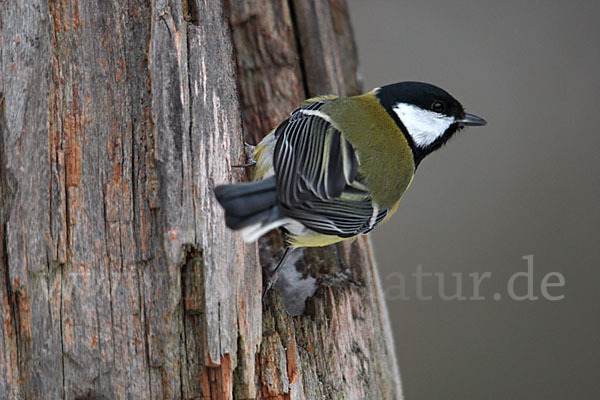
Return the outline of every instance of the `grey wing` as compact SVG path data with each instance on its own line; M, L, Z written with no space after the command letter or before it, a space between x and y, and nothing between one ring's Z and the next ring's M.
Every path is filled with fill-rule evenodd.
M359 161L354 148L328 120L327 116L318 111L327 100L322 100L308 105L297 110L275 130L276 144L273 158L280 205L284 214L297 220L310 229L323 234L349 237L369 231L386 216L389 210L377 210L365 186L361 183L358 171Z

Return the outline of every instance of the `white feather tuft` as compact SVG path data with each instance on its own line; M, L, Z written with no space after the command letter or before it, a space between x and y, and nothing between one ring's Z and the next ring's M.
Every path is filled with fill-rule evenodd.
M277 220L265 225L261 223L254 224L241 229L242 238L246 243L250 243L256 241L260 237L270 231L277 228L290 222L290 219L286 218Z

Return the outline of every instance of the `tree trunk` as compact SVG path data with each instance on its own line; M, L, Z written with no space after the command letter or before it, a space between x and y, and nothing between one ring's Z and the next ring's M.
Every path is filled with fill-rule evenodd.
M30 0L1 2L0 145L0 319L0 398L19 399L177 399L363 399L397 399L401 392L387 315L367 239L298 253L294 267L320 285L301 315L291 317L284 308L285 296L272 292L261 306L262 274L256 245L247 245L223 225L223 214L211 193L215 184L248 179L244 171L231 166L245 162L243 140L256 141L290 113L306 97L324 93L355 94L360 90L356 77L356 56L345 1L271 0L252 2L239 0L173 1ZM282 242L276 234L262 241L261 258L266 265L276 258Z

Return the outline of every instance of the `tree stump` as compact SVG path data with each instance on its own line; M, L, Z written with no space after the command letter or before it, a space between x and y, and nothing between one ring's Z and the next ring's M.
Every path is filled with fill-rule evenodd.
M169 1L32 0L1 3L0 145L0 299L0 397L11 399L318 399L396 399L402 397L387 315L368 240L303 251L297 258L298 271L308 271L319 287L301 315L290 317L278 292L271 293L265 306L261 305L262 277L257 245L247 245L223 224L223 213L211 193L215 184L248 179L245 172L231 167L245 162L243 140L257 141L307 97L327 93L346 95L359 93L355 49L345 1L272 0L260 1ZM281 246L277 234L262 241L263 260Z

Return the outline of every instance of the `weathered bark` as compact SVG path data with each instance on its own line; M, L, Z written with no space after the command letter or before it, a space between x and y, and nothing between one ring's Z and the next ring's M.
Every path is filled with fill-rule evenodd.
M305 315L289 317L279 296L273 292L264 308L261 304L262 280L256 245L246 245L222 224L222 213L210 192L216 183L246 180L245 172L231 167L244 162L243 135L255 141L285 117L304 97L322 93L352 94L358 92L354 48L345 2L274 1L169 1L32 0L27 3L3 1L1 8L0 143L0 318L0 398L34 398L162 398L306 398L399 398L401 393L388 322L368 243L364 238L329 248L306 251L297 264L315 276L321 285L315 296L308 300ZM269 249L281 247L276 235L264 241L263 258Z

